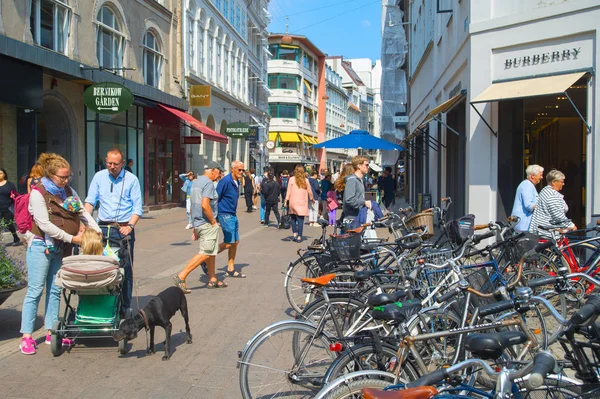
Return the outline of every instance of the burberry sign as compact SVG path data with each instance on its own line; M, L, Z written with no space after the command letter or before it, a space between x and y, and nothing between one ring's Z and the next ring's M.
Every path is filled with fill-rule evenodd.
M557 39L553 39L532 43L527 43L493 50L493 80L518 79L531 76L552 74L585 69L593 67L593 58L595 53L593 37L588 34Z

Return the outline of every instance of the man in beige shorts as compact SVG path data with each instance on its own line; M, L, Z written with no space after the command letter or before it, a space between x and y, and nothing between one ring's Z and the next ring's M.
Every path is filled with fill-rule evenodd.
M218 206L218 197L214 183L223 171L222 167L218 162L210 161L205 165L205 173L194 181L191 189L190 196L191 205L190 210L193 228L192 239L199 242L199 251L186 265L182 271L173 277L174 284L186 294L192 292L187 288L186 281L187 276L202 263L206 263L209 279L207 288L226 288L227 284L217 279L215 272L215 260L219 247L219 227L217 222Z

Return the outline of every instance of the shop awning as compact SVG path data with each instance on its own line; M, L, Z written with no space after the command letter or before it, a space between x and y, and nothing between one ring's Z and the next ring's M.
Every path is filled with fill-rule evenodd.
M437 118L439 114L446 113L449 111L465 97L466 97L467 90L463 90L459 93L438 106L429 112L424 120L420 126L422 126L427 123L428 123L433 119L439 120Z
M206 140L209 140L224 143L228 143L228 138L213 130L208 127L190 115L182 111L166 106L162 104L157 104L162 108L174 115L178 117L185 123L192 128L200 132Z
M272 141L276 141L278 133L276 132L269 132L269 140Z
M350 102L348 104L348 108L355 110L353 111L361 112L359 108L354 104Z
M303 135L304 134L299 134L300 138L302 142L312 144L312 143L309 136Z
M308 80L304 80L304 83L308 91L312 94L312 89L310 85L307 81Z
M584 76L587 72L576 72L567 74L541 77L503 82L493 83L478 96L471 101L471 105L495 136L497 134L481 114L474 104L488 102L493 102L557 94L565 94L573 106L588 129L591 131L591 129L567 93L567 89Z
M301 141L299 137L298 133L286 132L280 132L279 135L280 141L286 143L296 143Z
M310 138L312 139L314 144L319 144L319 142L318 138L314 137Z

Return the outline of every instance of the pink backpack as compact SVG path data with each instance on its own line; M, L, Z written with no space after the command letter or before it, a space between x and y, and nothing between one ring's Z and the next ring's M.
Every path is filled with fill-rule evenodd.
M14 202L14 218L17 229L19 233L24 234L32 229L33 225L33 217L29 211L29 202L30 194L19 194L13 190L10 195ZM32 189L36 189L34 186Z

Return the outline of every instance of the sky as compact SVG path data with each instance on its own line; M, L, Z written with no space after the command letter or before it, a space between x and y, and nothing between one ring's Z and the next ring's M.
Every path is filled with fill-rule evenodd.
M286 27L286 15L289 16L289 33L305 36L322 51L330 56L342 55L345 59L358 58L369 58L374 61L381 58L381 0L270 0L269 11L273 17L268 29L272 33L285 33Z

